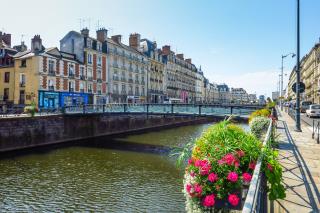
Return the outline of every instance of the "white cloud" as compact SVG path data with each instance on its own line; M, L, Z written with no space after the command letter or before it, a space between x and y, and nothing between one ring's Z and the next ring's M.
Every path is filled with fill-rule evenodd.
M279 80L279 76L280 72L279 71L269 70L270 71L252 72L248 73L230 74L224 73L216 74L212 74L208 77L210 81L220 83L225 83L230 87L241 87L245 89L248 93L255 93L258 95L264 95L271 96L272 92L277 90L277 85ZM285 80L284 83L284 87L285 89L286 85L287 80Z

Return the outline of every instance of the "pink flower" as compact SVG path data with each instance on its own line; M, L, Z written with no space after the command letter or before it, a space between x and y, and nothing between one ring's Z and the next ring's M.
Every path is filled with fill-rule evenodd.
M202 161L200 160L196 160L194 165L197 167L200 167L202 165Z
M220 165L224 164L224 162L221 158L221 160L218 160L218 164Z
M190 174L191 177L194 177L195 176L195 172L193 171L191 171Z
M240 150L238 150L237 153L238 157L243 157L245 155L244 151Z
M253 170L255 169L256 163L255 161L251 161L249 164L249 168Z
M190 194L192 187L192 185L191 184L187 184L186 187L187 192Z
M194 185L194 191L199 195L197 196L201 196L202 190L202 189L201 185L197 184Z
M203 202L203 206L207 207L211 207L214 206L215 202L215 195L213 194L209 195L208 195L204 198Z
M238 196L235 194L230 194L228 197L228 199L229 203L233 206L237 206L239 204L239 200L240 200Z
M252 178L252 176L248 173L243 173L242 177L243 177L244 182L250 182Z
M238 174L235 172L230 172L227 177L227 179L231 182L237 182L238 178Z
M188 161L188 165L191 165L193 162L194 161L190 158Z
M237 159L234 163L235 168L236 167L239 167L240 165L239 161Z
M214 182L218 180L218 178L217 174L213 173L210 173L208 177L208 179L210 182Z
M269 162L267 165L268 170L271 172L273 171L273 168L271 164Z
M234 163L235 159L235 158L232 154L228 153L230 154L226 154L223 158L223 160L226 164L231 165Z
M203 164L201 167L200 172L201 175L208 175L211 169L211 166L208 162L207 164Z

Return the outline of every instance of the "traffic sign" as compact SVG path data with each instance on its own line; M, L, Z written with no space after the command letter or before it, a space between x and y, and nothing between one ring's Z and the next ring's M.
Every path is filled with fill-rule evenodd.
M300 82L299 87L300 93L303 93L305 90L305 84L302 82ZM292 89L295 94L296 92L296 84L295 82L292 86Z

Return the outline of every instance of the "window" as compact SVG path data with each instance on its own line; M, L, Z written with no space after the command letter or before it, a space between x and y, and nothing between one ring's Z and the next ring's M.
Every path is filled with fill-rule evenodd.
M54 73L55 69L54 71L54 61L53 60L49 60L49 73Z
M115 84L113 86L113 93L118 93L118 86L119 85Z
M97 50L101 52L102 50L102 45L99 41L97 44Z
M145 92L145 88L143 87L142 87L141 95L144 96L145 95L144 90Z
M53 80L49 79L48 82L48 86L49 90L54 90L54 84Z
M85 80L85 74L84 67L80 67L80 78L81 80Z
M74 65L73 64L69 64L69 75L70 77L74 77L75 74L74 69Z
M98 69L97 72L97 77L100 81L102 78L102 73L101 69Z
M84 89L84 83L82 82L81 81L79 86L80 88L80 92L83 92L81 93L85 92Z
M88 38L87 39L87 46L88 48L92 48L92 40Z
M20 74L20 79L19 83L20 81L20 86L23 87L25 86L26 80L25 75L24 74Z
M74 92L74 83L75 82L71 81L69 83L69 92Z
M100 66L102 65L102 57L100 56L98 56L97 65Z
M102 94L102 92L101 85L99 83L97 86L97 90L98 94Z
M92 93L92 84L88 84L88 93Z
M87 68L87 74L88 80L92 80L92 68Z
M92 64L92 54L88 54L88 64Z
M9 99L9 88L4 88L4 93L3 100L5 101Z
M139 87L136 87L135 90L135 95L139 96Z
M4 77L4 81L5 83L9 83L10 79L10 72L5 72Z
M24 60L21 60L21 66L19 67L26 67L26 59L22 59Z
M126 85L124 84L122 84L122 88L121 93L125 93L124 94L126 93Z

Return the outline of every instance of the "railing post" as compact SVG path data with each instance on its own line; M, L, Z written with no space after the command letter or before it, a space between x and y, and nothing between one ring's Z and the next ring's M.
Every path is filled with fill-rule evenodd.
M174 112L174 104L171 104L171 114L175 113Z
M103 113L105 113L105 104L103 104Z
M315 120L313 120L313 128L312 135L312 139L314 139L315 126L314 122L315 124Z
M124 113L126 113L127 109L127 104L124 104Z
M147 102L147 116L149 113L149 104Z
M86 105L84 103L83 108L83 114L87 113L86 112Z
M199 115L201 115L201 105L199 105Z
M230 109L230 113L232 116L233 112L233 106L231 106Z

